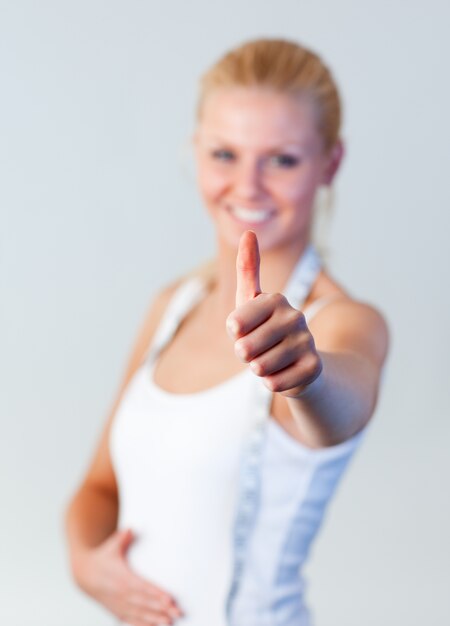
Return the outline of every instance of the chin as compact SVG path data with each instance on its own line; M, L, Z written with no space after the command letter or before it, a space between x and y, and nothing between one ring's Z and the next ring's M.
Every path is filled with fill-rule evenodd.
M261 253L273 250L282 250L285 248L291 248L297 243L303 242L306 235L304 230L300 232L277 232L275 228L270 229L258 228L258 225L248 225L238 229L226 229L218 228L216 229L218 241L227 247L237 250L241 236L247 230L252 230L257 235L259 249Z
M311 215L304 214L300 216L298 212L288 213L272 213L267 220L258 222L238 219L236 215L232 216L228 212L218 211L209 211L219 244L233 250L237 250L240 239L243 233L248 230L252 230L257 236L260 251L279 250L294 247L309 238Z

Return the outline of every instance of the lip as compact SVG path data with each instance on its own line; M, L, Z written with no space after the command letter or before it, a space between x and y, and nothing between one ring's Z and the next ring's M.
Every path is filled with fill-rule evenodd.
M249 208L242 205L233 205L228 204L225 208L227 212L233 220L242 225L257 227L266 224L271 221L276 214L276 210L272 208ZM264 212L268 213L266 217L262 218L260 214ZM251 213L254 212L254 219L252 219ZM243 214L245 211L245 217Z

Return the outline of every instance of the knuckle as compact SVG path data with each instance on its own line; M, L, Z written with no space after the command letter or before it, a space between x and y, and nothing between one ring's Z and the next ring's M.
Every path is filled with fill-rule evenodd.
M276 292L268 294L268 300L274 307L278 307L288 301L286 299L282 294L278 292Z
M304 329L301 329L298 334L298 341L300 345L305 346L309 348L313 348L312 341L312 337L308 330Z
M309 354L305 356L304 363L304 368L306 373L310 375L315 375L318 370L321 366L321 361L317 354L313 353L309 353Z
M299 310L293 308L289 305L288 307L279 310L279 317L287 334L309 332L304 328L303 315Z
M315 369L318 375L319 374L321 373L323 368L323 364L322 361L318 355L316 355L316 365Z
M303 329L305 329L304 332L308 332L305 328L305 318L302 312L297 309L291 308L290 307L289 313L291 322L297 327Z

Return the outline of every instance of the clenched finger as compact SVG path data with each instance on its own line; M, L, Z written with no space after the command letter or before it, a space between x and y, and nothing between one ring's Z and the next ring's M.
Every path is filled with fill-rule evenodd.
M283 341L281 342L257 357L250 362L250 366L254 373L262 377L269 376L292 365L301 358L301 348L295 344L288 345L291 342Z
M176 606L176 602L174 598L168 593L153 583L150 582L133 575L131 583L131 587L135 592L139 592L150 599L155 599L159 601L166 606Z
M133 608L134 609L145 612L150 610L166 614L172 617L179 617L182 615L182 611L172 602L169 603L161 600L158 596L152 596L139 592L135 592L130 595L128 599Z

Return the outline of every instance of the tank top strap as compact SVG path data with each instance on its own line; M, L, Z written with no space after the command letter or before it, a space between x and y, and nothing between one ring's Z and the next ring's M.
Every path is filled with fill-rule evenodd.
M314 301L303 310L304 315L307 323L308 324L318 312L328 304L336 300L342 299L344 297L340 294L332 294L334 295L324 296L319 298Z
M152 341L146 355L145 360L151 363L155 360L162 349L170 342L177 330L182 320L195 305L206 295L207 287L206 282L199 277L194 276L183 281L174 292L167 306L156 330Z

